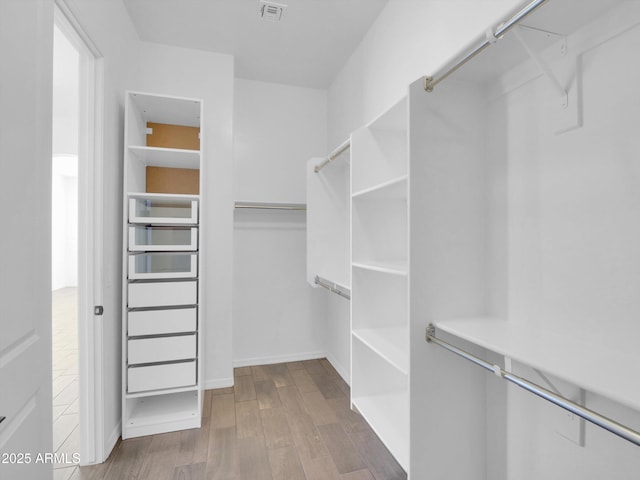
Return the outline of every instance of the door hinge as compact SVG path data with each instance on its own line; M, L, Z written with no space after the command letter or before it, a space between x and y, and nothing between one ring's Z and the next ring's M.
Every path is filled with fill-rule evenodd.
M104 310L103 306L99 305L101 306L94 306L94 315L99 315L97 316L103 315Z

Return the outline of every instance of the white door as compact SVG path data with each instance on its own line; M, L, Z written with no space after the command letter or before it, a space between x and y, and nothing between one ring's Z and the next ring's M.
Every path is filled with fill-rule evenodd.
M51 153L53 0L0 0L0 312L0 418L5 417L0 424L0 479L40 480L52 478L52 463L44 455L52 450L51 393Z

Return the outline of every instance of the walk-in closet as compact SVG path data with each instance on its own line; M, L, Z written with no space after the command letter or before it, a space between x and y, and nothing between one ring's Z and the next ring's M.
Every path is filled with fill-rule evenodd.
M0 197L8 205L0 266L0 479L49 480L179 479L296 480L637 480L640 470L640 176L639 93L640 2L633 0L283 0L92 0L0 0L0 58L7 69L0 95ZM97 253L83 275L100 280L80 287L92 305L78 316L93 327L78 329L83 371L92 383L79 382L83 453L63 458L52 453L52 405L50 304L51 224L49 184L51 179L50 63L54 18L64 18L91 55L79 65L92 103L81 112L94 138L79 150L92 171L88 241Z

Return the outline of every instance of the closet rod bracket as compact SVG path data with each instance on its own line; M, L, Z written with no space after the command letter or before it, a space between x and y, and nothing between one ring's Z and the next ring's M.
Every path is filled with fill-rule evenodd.
M434 325L430 323L426 328L425 337L426 342L431 342L432 337L435 337L435 327Z
M433 92L435 84L434 82L434 78L431 76L427 76L425 77L424 78L424 90L427 92Z

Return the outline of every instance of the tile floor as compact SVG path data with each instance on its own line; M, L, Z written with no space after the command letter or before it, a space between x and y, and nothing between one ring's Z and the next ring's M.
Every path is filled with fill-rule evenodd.
M53 365L52 369L53 387L53 447L55 454L67 453L67 458L71 459L73 454L79 452L80 442L78 407L78 352L77 309L77 288L63 288L52 292L52 319ZM55 464L54 469L54 480L68 480L77 471L77 466L66 464Z

